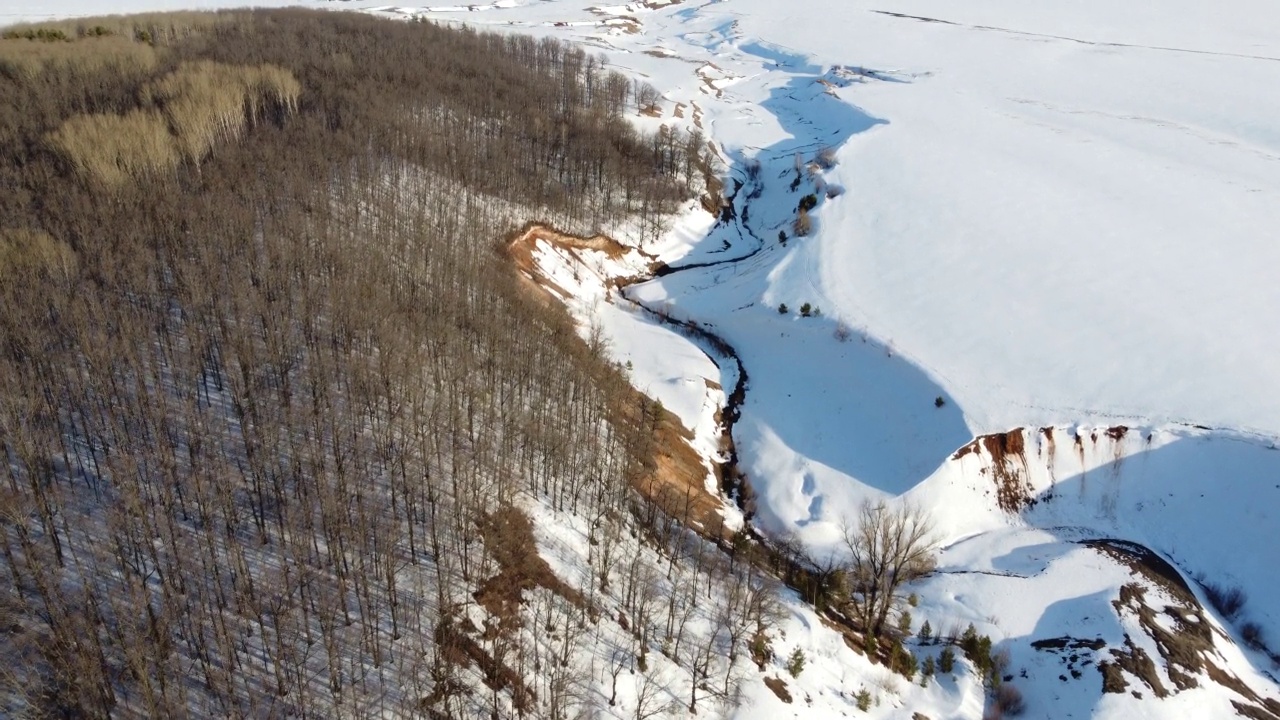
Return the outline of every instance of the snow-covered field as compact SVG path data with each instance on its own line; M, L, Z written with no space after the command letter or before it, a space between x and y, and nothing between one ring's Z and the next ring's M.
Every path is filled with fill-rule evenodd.
M751 379L735 438L743 469L761 498L757 524L768 533L796 535L819 557L839 550L838 524L865 498L909 498L934 512L944 546L940 572L922 585L918 618L940 627L973 622L1009 651L1032 717L1213 717L1231 713L1231 693L1210 681L1161 701L1131 678L1143 695L1099 694L1101 679L1091 666L1080 680L1030 642L1067 635L1120 645L1127 634L1159 661L1158 647L1113 601L1132 575L1124 564L1077 541L1117 537L1151 547L1187 574L1245 590L1251 600L1234 623L1212 616L1222 663L1264 697L1279 697L1270 659L1226 641L1251 620L1280 648L1280 589L1269 554L1280 545L1280 331L1280 284L1272 278L1280 253L1280 5L1266 1L948 0L722 0L594 5L584 0L510 0L466 6L389 6L385 3L269 0L254 5L301 4L544 34L580 41L606 55L610 65L652 83L663 95L662 116L636 122L705 130L724 163L736 218L726 224L691 206L663 239L642 248L672 267L700 265L631 287L630 297L702 325L734 346ZM599 326L638 387L677 412L708 459L718 452L715 413L732 383L693 341L652 323L598 275L635 273L636 265L562 256L549 247L539 257L586 328ZM800 603L791 603L788 639L809 646L815 669L796 682L812 702L783 705L760 683L752 684L741 717L857 712L846 695L876 680ZM980 717L981 691L963 681L906 689L872 710L876 717ZM0 0L0 21L140 10L243 5L215 0L81 0L45 4ZM952 457L976 436L1014 429L1023 452L997 459L984 450ZM999 465L1016 475L1032 506L1012 513L995 502ZM813 192L811 235L794 237L797 202ZM829 147L826 167L809 166Z

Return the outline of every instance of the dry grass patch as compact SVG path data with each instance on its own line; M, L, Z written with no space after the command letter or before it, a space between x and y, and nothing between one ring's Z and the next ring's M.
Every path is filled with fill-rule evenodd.
M94 37L78 42L51 42L17 36L11 37L6 32L6 39L0 41L0 73L22 82L30 82L51 71L63 74L86 76L104 73L142 78L153 71L157 65L157 53L153 47L123 37L109 36Z
M271 65L236 66L205 61L187 64L142 89L142 102L149 107L124 114L91 114L74 116L47 137L51 145L85 179L111 188L173 170L184 158L198 163L220 142L237 140L251 123L272 112L281 118L296 111L301 85L289 71Z
M185 63L175 71L143 89L143 100L161 108L177 139L178 147L184 157L199 161L220 141L237 139L248 125L272 109L285 115L295 112L302 86L289 71L272 65L248 66L232 66L209 61Z
M110 187L118 187L131 180L135 181L171 170L176 166L180 158L164 118L155 110L135 110L125 115L103 114L81 115L73 117L48 136L52 147L68 161L84 179Z
M70 275L76 268L77 256L70 247L44 232L27 229L0 230L0 282L16 281L32 275Z
M156 45L167 45L198 34L208 32L221 25L242 24L252 22L252 13L183 11L176 12L90 17L12 26L4 32L5 37L24 38L30 35L34 37L59 37L71 40L109 36Z
M785 681L777 677L766 677L763 682L781 701L788 704L794 701L788 690Z

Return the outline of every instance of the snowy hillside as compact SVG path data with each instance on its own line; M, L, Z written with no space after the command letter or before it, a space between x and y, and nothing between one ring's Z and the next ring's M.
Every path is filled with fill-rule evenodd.
M769 538L796 537L814 558L841 557L840 525L866 498L910 500L934 514L943 547L937 572L918 585L914 625L958 632L971 622L1010 655L1008 672L1026 697L1028 717L1280 717L1280 590L1269 553L1280 544L1280 355L1280 286L1271 275L1280 262L1280 7L1270 2L943 0L674 0L596 6L586 0L515 0L451 7L267 0L256 5L304 4L550 35L583 43L663 94L656 112L635 122L705 132L722 164L724 207L715 215L692 203L659 241L640 244L626 228L601 228L636 248L622 256L543 243L534 258L540 280L556 286L588 336L596 327L637 387L677 413L707 465L707 489L714 493L723 406L739 379L735 363L705 339L723 341L750 377L731 433L739 464L759 499L751 522ZM756 677L736 712L742 718L857 716L855 692L876 688L871 717L979 718L989 709L976 680L962 673L924 688L897 680L852 651L802 602L790 597L781 655L803 646L812 668L790 682L790 704ZM80 0L37 11L28 3L0 0L0 21L114 11L244 4L185 0ZM1217 609L1197 579L1219 591L1237 588L1249 599L1235 613ZM678 333L653 320L652 310L697 325L707 336ZM572 551L551 548L557 569L573 567ZM541 538L571 520L542 517ZM926 642L912 648L921 658L940 651ZM726 499L730 526L743 519Z

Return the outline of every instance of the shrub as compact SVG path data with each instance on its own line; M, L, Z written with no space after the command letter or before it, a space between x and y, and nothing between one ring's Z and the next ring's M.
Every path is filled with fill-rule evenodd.
M999 684L1000 678L1004 675L1004 671L1008 668L1011 662L1010 654L1007 649L1003 648L994 652L989 654L989 674L993 684Z
M1255 650L1262 650L1265 646L1262 627L1257 622L1245 622L1241 628L1242 638L1246 645Z
M784 245L788 239L785 230L780 230L778 234L778 241Z
M800 309L802 316L806 317L810 317L812 311L812 307L810 303L806 302L807 303L803 303Z
M821 169L828 170L836 166L837 162L835 147L825 147L817 153L815 161Z
M790 675L794 678L799 676L803 671L805 664L805 656L802 649L797 647L790 656L787 663L786 668Z
M807 236L812 231L812 221L807 211L801 210L798 214L793 224L793 234L799 237Z
M909 594L906 600L907 604L911 607L918 607L919 601L919 596L914 592Z
M1003 684L995 691L993 699L1002 716L1017 716L1023 713L1025 709L1025 702L1022 694L1013 684Z
M750 643L750 652L752 659L761 671L767 663L773 656L770 640L766 633L762 632L757 632Z
M806 212L816 207L817 203L817 196L813 192L802 197L798 204L797 210L800 212Z
M781 303L778 307L778 313L786 315L789 311L788 306L784 303Z
M866 712L870 710L872 699L870 693L866 688L862 688L855 696L856 705L859 710Z
M941 396L937 396L935 399L934 404L936 408L942 408L946 403L945 399Z
M852 336L852 331L850 327L843 322L838 322L833 332L833 337L840 342L848 342Z

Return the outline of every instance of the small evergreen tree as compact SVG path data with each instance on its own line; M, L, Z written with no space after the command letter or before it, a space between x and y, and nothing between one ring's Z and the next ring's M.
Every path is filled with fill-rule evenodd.
M786 303L781 303L778 307L779 314L786 314L790 311Z
M939 659L938 670L943 673L949 674L953 672L954 668L955 655L953 649L948 646L942 652Z
M904 610L899 614L898 623L898 630L905 635L910 633L910 629L912 622L912 616L910 612Z
M990 637L985 635L978 638L974 652L967 656L974 665L978 676L985 679L991 676L994 665L991 653L992 643ZM998 676L994 679L998 681Z
M799 676L803 670L806 662L805 656L801 648L797 647L793 652L789 658L786 667L789 673L793 678Z
M872 698L869 692L866 688L863 688L855 695L856 705L859 710L866 712L870 710Z
M810 303L806 302L800 308L801 315L805 317L809 317L812 311L812 307Z
M932 638L932 628L927 618L922 625L918 633L918 638L922 644L929 644Z
M919 664L917 658L903 647L898 646L899 664L899 672L911 683L919 669Z
M922 686L927 685L928 681L935 675L936 669L935 661L932 655L930 655L925 658L921 668L922 680Z
M966 657L972 659L972 656L976 653L978 640L978 636L974 626L971 622L961 636L959 644Z

